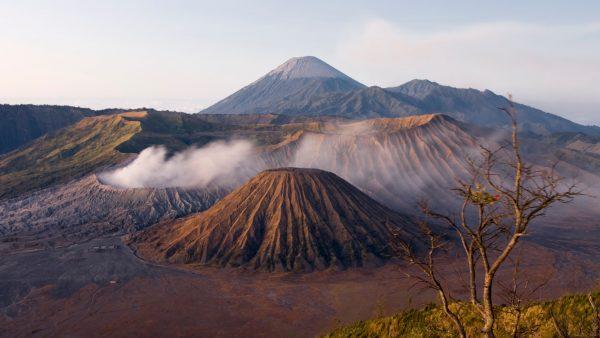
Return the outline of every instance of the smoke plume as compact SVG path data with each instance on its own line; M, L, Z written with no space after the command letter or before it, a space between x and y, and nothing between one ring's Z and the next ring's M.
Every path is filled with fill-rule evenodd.
M201 148L192 148L176 154L169 158L167 149L162 146L154 146L144 149L135 160L125 167L100 175L101 180L105 183L118 187L125 188L160 187L205 187L212 184L231 183L244 179L256 172L253 163L254 146L251 142L244 140L237 140L228 142L219 141L211 143Z

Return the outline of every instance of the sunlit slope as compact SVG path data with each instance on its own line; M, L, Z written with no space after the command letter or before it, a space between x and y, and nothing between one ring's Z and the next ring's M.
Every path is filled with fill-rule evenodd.
M194 263L272 271L306 271L363 266L378 264L396 255L401 242L410 242L416 232L416 226L407 218L388 209L333 173L315 169L284 168L263 171L204 212L176 222L160 224L134 236L131 242L142 256L158 261L166 261L174 263Z
M94 110L86 108L66 106L42 105L16 105L0 104L0 154L4 154L20 147L30 141L43 135L71 125L86 117L122 113L123 109L114 109Z
M100 167L122 162L128 156L117 151L116 147L129 139L141 130L140 122L128 120L125 114L85 118L74 125L63 129L53 134L46 135L36 140L28 146L0 157L0 198L12 197L24 192L45 187L53 184L65 182L84 175ZM139 113L134 117L141 117Z

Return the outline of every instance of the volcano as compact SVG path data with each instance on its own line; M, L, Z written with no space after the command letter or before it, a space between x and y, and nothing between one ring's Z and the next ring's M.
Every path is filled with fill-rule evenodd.
M379 265L396 255L401 243L410 243L416 232L416 227L409 219L391 210L372 199L352 185L331 172L315 169L282 168L263 171L204 212L175 222L162 223L132 236L128 242L142 257L161 262L210 265L225 267L243 267L257 270L276 271L306 271Z
M201 113L240 114L279 112L281 105L286 106L288 102L307 104L313 100L324 95L334 93L344 93L366 87L358 82L321 60L313 56L291 58L259 79L206 109Z
M397 118L386 118L336 123L321 123L308 126L292 135L278 145L272 147L263 156L271 168L289 166L293 167L316 168L333 172L365 192L376 200L397 211L407 214L414 213L416 203L424 198L435 208L455 206L455 197L448 191L454 187L457 179L468 177L468 165L465 159L469 151L477 151L477 141L461 123L445 115L432 114Z

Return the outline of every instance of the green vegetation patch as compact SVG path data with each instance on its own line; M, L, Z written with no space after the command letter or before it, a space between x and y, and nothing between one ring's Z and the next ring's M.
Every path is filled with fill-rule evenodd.
M558 329L568 332L568 337L593 337L596 329L596 315L588 299L588 295L571 295L552 301L529 304L522 309L522 315L519 327L522 336L549 337L559 337ZM430 305L421 309L405 311L393 316L361 321L349 326L339 328L324 336L329 338L348 337L456 337L452 324L438 306ZM459 313L469 337L477 337L481 334L479 330L483 325L478 310L469 304L463 303L455 303L450 306ZM507 306L501 306L496 309L498 315L495 330L496 337L512 337L512 331L515 325L516 314L515 309ZM591 295L596 305L600 304L600 291L596 291Z

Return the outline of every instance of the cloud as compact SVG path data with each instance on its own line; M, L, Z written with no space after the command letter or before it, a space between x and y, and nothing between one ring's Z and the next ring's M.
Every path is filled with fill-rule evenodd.
M100 178L104 183L123 188L160 187L206 187L212 184L232 183L243 181L257 171L253 163L255 151L253 144L245 140L234 140L236 141L224 142L220 141L211 143L201 148L192 148L176 154L168 159L166 147L155 146L144 149L135 160L125 167L101 174Z
M520 101L547 102L542 108L559 107L582 121L580 110L595 111L593 120L600 124L600 87L597 83L600 78L600 22L577 25L539 25L508 22L486 23L433 31L413 31L384 20L373 20L365 24L356 32L340 42L336 49L340 59L346 63L343 68L352 71L356 78L366 82L384 86L398 85L414 78L426 78L446 84L463 87L488 88L500 93L512 92ZM570 110L556 103L573 101L582 102L579 106ZM563 111L552 111L559 114Z

